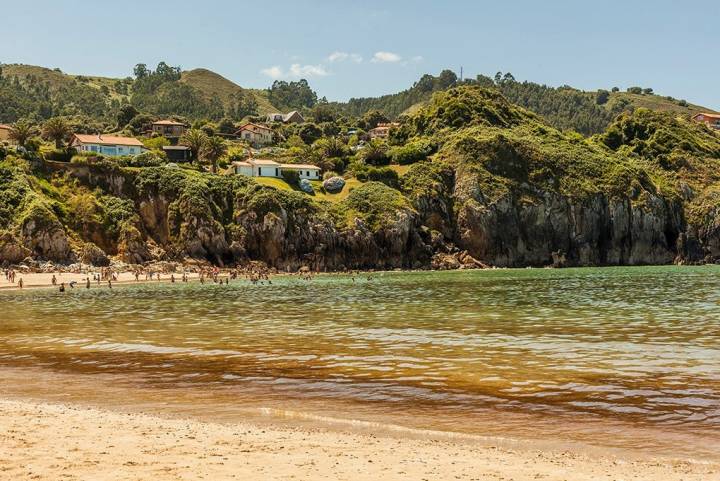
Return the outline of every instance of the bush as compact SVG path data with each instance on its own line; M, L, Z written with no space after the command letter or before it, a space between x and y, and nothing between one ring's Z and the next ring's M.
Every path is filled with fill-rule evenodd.
M46 160L61 162L70 162L73 157L78 153L74 148L68 148L66 149L55 149L44 154Z
M160 136L151 138L143 140L143 143L146 148L154 150L162 150L162 147L166 146L171 145L169 140L163 136Z
M282 175L283 179L290 185L294 187L298 187L300 179L298 171L293 170L283 170Z
M629 93L636 94L642 94L643 90L641 87L637 87L631 87L627 89L628 94Z
M387 165L391 162L388 156L388 150L387 146L384 142L374 139L367 143L363 149L359 151L357 155L359 159L370 165Z
M352 175L361 182L366 182L371 181L380 182L392 188L399 188L399 177L396 171L389 167L373 167L363 163L357 162L351 164Z
M425 160L434 150L433 146L428 141L416 141L407 144L401 147L396 147L390 150L389 155L393 164L406 165Z
M598 90L596 94L596 103L599 105L603 105L608 102L610 95L610 93L606 90Z
M118 164L130 167L156 167L161 166L167 163L167 158L164 153L161 153L152 151L148 151L131 157L124 157L119 160Z

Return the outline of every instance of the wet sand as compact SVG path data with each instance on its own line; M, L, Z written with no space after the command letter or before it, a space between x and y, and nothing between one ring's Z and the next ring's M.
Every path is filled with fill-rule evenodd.
M615 456L591 456L581 453L509 449L504 447L443 440L425 440L356 432L333 432L322 429L257 426L250 424L219 424L177 418L173 419L142 414L127 414L82 407L3 399L0 403L0 479L77 480L168 480L225 479L262 480L286 479L305 480L453 480L603 480L701 480L705 481L720 480L720 465L652 459L628 461Z

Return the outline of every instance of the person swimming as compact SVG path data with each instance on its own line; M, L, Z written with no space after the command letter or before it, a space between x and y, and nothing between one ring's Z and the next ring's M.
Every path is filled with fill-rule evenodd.
M65 282L61 283L59 288L59 292L65 292L65 283L63 283Z

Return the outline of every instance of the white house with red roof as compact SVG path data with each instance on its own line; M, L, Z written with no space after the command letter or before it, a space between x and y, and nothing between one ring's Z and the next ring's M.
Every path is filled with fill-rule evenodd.
M79 152L92 152L108 156L138 155L146 150L140 140L130 137L126 137L97 134L74 134L70 145Z

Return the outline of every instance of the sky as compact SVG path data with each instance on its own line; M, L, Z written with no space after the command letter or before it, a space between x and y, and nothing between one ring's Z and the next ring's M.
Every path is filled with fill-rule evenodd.
M498 71L510 72L517 78L555 86L568 85L587 90L602 88L638 86L720 110L720 49L716 32L720 29L720 3L716 0L671 1L665 0L546 1L384 0L293 0L250 1L116 0L112 2L76 0L1 0L0 63L22 63L62 69L65 73L119 77L129 76L137 62L155 66L160 60L187 70L204 66L245 87L266 88L276 79L289 80L306 78L319 95L335 100L392 93L408 88L425 73L437 74L446 67L471 78L479 73L492 76Z

